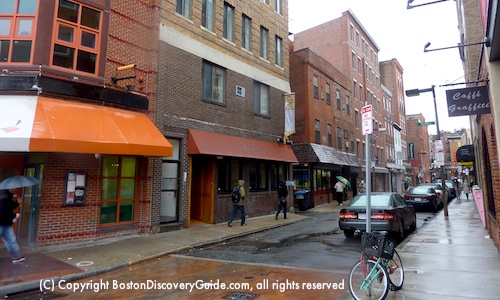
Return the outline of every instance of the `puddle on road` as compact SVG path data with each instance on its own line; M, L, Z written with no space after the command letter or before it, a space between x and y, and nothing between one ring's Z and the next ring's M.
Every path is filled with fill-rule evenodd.
M314 233L306 234L302 234L283 239L279 243L279 244L275 246L278 248L291 246L308 239L316 237L328 236L337 234L341 231L337 229L327 232ZM323 241L320 241L320 243L327 244Z

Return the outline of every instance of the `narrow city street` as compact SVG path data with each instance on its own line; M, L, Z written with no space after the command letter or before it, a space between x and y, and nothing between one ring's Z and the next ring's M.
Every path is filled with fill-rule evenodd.
M320 270L333 271L347 274L358 258L361 245L360 236L356 234L355 238L345 238L344 233L338 228L338 214L318 213L307 213L310 219L297 223L254 234L213 246L193 249L181 255L212 259L251 263L262 263L272 265L306 268L312 268ZM417 212L417 228L423 226L427 220L433 217L434 213L424 212Z
M338 213L305 213L310 218L304 221L276 228L220 243L158 258L128 267L119 269L72 282L59 282L54 290L43 288L50 285L50 281L42 282L39 290L12 295L8 299L53 299L57 298L78 299L86 298L99 299L119 298L124 299L149 299L153 298L184 299L188 298L225 299L252 299L259 296L263 299L289 298L300 299L350 299L347 283L347 273L358 258L360 247L360 238L356 236L349 239L345 238L343 232L338 229ZM417 227L422 227L435 214L421 212L417 214Z

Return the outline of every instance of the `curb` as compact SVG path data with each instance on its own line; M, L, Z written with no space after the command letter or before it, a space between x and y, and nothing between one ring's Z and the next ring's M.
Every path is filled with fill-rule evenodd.
M33 290L40 290L41 280L50 281L53 289L60 281L69 282L74 281L97 275L115 270L145 262L164 256L188 250L192 248L213 245L226 241L273 229L304 221L310 217L305 217L300 219L294 220L284 223L261 228L242 233L238 233L217 239L179 247L174 249L167 250L115 265L66 275L41 279L36 281L32 281L14 284L3 287L0 288L0 296L5 297L12 294L30 291Z

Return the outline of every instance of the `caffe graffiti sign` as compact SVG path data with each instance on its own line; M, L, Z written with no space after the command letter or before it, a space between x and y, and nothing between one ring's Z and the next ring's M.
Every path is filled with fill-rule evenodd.
M469 115L477 115L486 114L490 113L490 106L488 94L488 90L487 86L478 86L476 87L471 87L459 89L449 90L446 91L447 100L448 108L448 113L449 117Z

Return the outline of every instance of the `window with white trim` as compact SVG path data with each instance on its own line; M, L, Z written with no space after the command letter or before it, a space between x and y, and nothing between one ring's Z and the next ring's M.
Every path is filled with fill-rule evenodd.
M212 31L214 31L214 14L215 10L214 5L214 0L203 0L202 3L202 18L201 25L206 28Z
M177 0L176 7L176 11L179 15L180 14L189 19L191 19L191 0Z
M234 7L229 4L225 1L224 5L223 30L223 37L228 40L232 42L234 41Z
M259 82L255 81L254 84L254 112L258 114L268 116L269 114L269 106L270 88L269 86Z
M262 59L268 60L268 48L269 34L268 29L264 28L266 27L261 26L260 29L260 55Z
M217 65L212 64L208 62L203 62L202 69L202 97L204 100L208 100L220 103L225 103L225 70Z
M245 50L251 51L251 32L252 30L251 19L247 16L243 14L242 19L242 48L247 49Z

